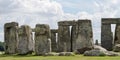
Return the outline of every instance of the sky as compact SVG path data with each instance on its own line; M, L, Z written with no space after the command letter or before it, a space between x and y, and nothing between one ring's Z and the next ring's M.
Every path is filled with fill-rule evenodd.
M32 27L30 28L35 28L35 25L39 23L40 24L49 24L51 29L57 29L58 27L57 22L59 21L68 20L68 21L72 20L85 19L90 19L92 22L93 32L93 36L94 40L98 39L100 42L101 25L101 18L119 18L120 16L120 0L0 0L0 41L4 41L4 24L10 22L18 22L20 27L22 25L28 25ZM112 31L114 31L114 26L112 26Z

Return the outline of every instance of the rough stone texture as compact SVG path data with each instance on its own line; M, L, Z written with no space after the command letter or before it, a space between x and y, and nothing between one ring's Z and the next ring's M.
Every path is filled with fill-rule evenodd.
M5 46L5 53L8 54L15 54L17 52L17 48L18 36L18 31L17 33L18 29L18 23L14 22L10 22L12 23L6 23L4 26L4 32Z
M59 56L75 56L75 54L71 52L61 52L60 51Z
M94 45L94 50L99 50L105 52L103 51L108 51L106 49L100 46L96 45Z
M51 36L50 32L51 34L50 30L49 25L45 24L37 24L35 30L35 54L38 55L45 55L43 54L51 52L51 38L50 40Z
M77 25L73 25L71 29L71 52L72 52L76 50L76 43L77 33L77 29L78 31Z
M106 51L96 50L91 50L89 51L85 51L84 56L120 56L120 54L115 52L110 51Z
M71 42L70 37L70 31L69 26L59 26L58 31L58 49L59 47L58 52L70 52L71 50L71 44L70 40Z
M51 29L51 44L52 52L57 52L57 40L56 39L57 37L56 32L57 34L57 29Z
M58 25L58 52L70 52L75 50L75 46L76 32L76 21L62 21L58 22L59 27ZM71 25L72 28L70 28ZM70 30L71 30L71 31L70 32ZM74 36L74 34L75 34L75 35Z
M113 51L118 52L120 52L120 44L116 44L113 49Z
M34 48L32 47L34 47L32 34L32 30L29 26L25 25L24 25L20 27L18 31L19 40L18 43L18 54L22 54L20 55L31 53L32 52Z
M93 47L94 43L93 45L93 34L92 30L91 21L89 20L78 20L78 30L77 35L78 33L76 41L76 50L81 54L88 50L89 50L93 49L94 45Z
M120 44L120 24L118 24L116 25L115 34L114 45L119 44Z
M120 22L120 18L102 18L102 20L101 24L102 22L101 26L102 24L101 29L101 45L108 50L110 50L111 51L113 47L113 43L115 46L115 44L119 44L120 43L119 40L119 32L120 26L119 28ZM116 29L115 36L115 40L113 42L113 35L111 31L111 24L117 24Z
M101 31L101 46L110 51L112 50L113 46L113 35L111 31L111 25L109 24L102 24Z
M103 51L97 50L89 50L91 51L86 51L84 52L84 56L105 56L106 55Z

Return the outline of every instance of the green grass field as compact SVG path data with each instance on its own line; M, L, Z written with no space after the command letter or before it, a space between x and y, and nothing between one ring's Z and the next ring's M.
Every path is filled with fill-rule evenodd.
M92 57L88 56L77 55L75 56L12 56L0 55L0 60L120 60L120 56L114 57L110 56L112 57L104 56L100 57L96 57L94 56L95 57L90 56Z

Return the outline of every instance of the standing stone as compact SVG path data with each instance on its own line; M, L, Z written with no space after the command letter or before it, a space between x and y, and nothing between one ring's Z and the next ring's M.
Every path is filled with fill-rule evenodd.
M14 22L10 22L12 23L6 23L4 26L4 32L5 46L5 54L15 54L17 52L17 48L18 36L18 23Z
M78 20L78 33L76 41L76 48L77 52L81 54L88 50L94 49L93 48L93 34L92 30L91 21L89 20Z
M110 51L112 50L113 46L113 35L111 31L111 24L106 24L108 23L104 24L106 23L102 24L101 31L101 46L106 49Z
M55 29L51 29L51 44L52 52L57 52L57 39L56 41L57 36L57 34L56 36L57 30Z
M95 43L95 45L99 45L98 40L96 40Z
M71 50L71 44L70 39L71 39L70 35L70 31L69 26L65 26L59 25L58 32L58 52L70 52Z
M77 25L73 25L71 29L71 51L75 51L76 49L76 43L77 33L77 29L78 31Z
M18 54L24 55L30 53L32 53L34 45L33 43L33 39L32 36L33 38L32 34L32 30L29 26L25 25L24 25L20 27L18 31L19 40L18 43Z
M43 24L37 24L35 30L35 54L38 55L44 55L46 53L51 52L51 42L50 37L51 39L51 35L50 32L51 34L50 30L49 25Z
M120 44L120 24L117 24L116 26L115 33L115 37L114 44L117 45L115 44Z

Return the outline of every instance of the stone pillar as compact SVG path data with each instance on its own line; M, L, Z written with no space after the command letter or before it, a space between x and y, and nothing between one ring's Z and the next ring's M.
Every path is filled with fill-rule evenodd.
M58 52L70 52L71 50L71 46L70 37L71 39L70 35L70 31L69 26L65 25L59 25L58 32ZM59 21L59 23L60 23L60 22Z
M17 49L18 35L18 23L14 22L10 22L12 23L6 23L4 26L4 32L5 46L5 54L14 54L18 51L16 51Z
M95 45L99 45L98 40L95 40Z
M43 54L51 52L51 38L50 40L51 36L50 32L51 34L50 30L49 25L43 24L37 24L35 30L35 54L38 55L43 55Z
M32 53L34 45L33 42L32 30L29 26L25 25L24 25L20 27L18 31L19 40L18 43L18 54L22 55L26 55L27 54Z
M76 49L76 43L77 33L77 29L78 31L77 25L73 25L71 29L71 51L75 51Z
M101 27L101 46L110 51L112 50L113 46L113 35L111 31L111 24L107 24L103 23Z
M119 44L120 44L120 24L117 24L115 30L115 34L114 45Z
M89 20L78 20L78 30L77 35L78 33L76 41L76 48L77 52L81 54L88 50L94 49L93 48L93 44L94 46L93 41L93 35L91 21Z
M56 36L57 30L55 29L51 29L51 44L52 52L57 52L57 39L56 41L57 36L57 34Z

